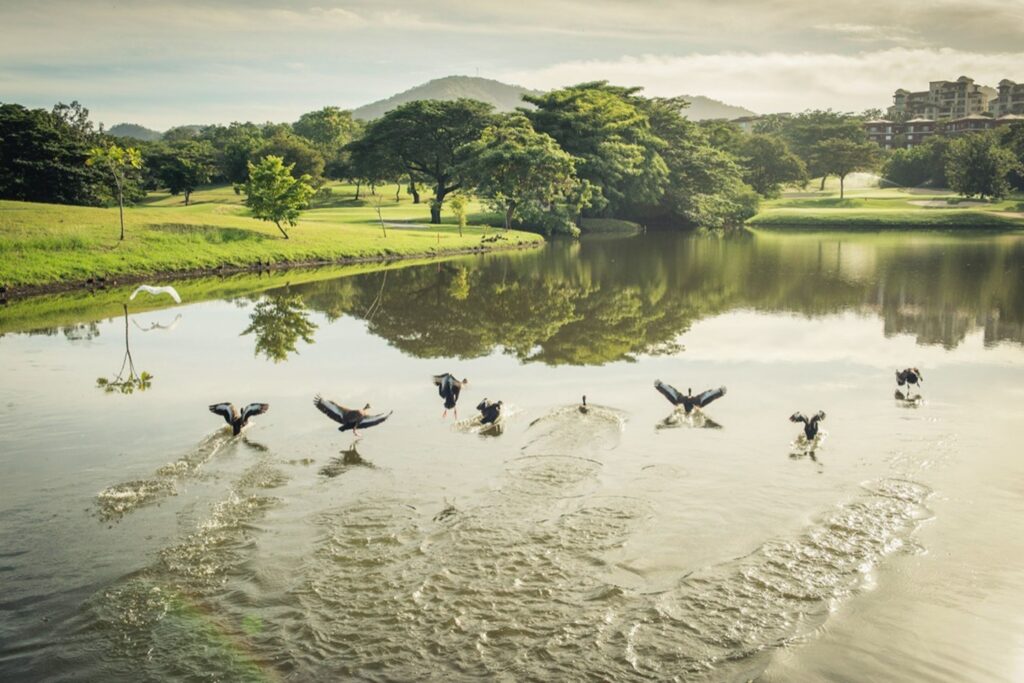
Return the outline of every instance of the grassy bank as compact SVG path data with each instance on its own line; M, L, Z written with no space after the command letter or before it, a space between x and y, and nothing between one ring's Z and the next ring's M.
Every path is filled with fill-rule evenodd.
M470 225L461 235L451 216L440 226L430 226L428 204L413 204L404 193L396 203L393 186L384 189L380 209L387 233L386 238L377 216L377 198L366 193L356 201L353 186L335 185L329 201L303 213L286 241L273 225L251 218L241 199L228 187L209 188L193 193L191 206L184 207L181 198L158 193L125 212L126 239L119 242L117 208L109 209L0 201L0 284L15 292L43 286L84 282L90 278L127 279L148 275L210 270L218 267L248 268L256 264L286 264L358 261L453 253L475 249L537 244L544 240L536 234L487 228L488 215L471 203ZM482 242L482 237L499 235L499 240Z
M896 189L863 188L848 190L843 200L838 197L838 189L827 186L825 191L788 193L778 199L763 202L761 211L746 223L754 228L800 228L830 230L895 230L968 228L973 229L1006 230L1024 229L1024 197L1019 196L998 202L966 201L947 191L919 191Z

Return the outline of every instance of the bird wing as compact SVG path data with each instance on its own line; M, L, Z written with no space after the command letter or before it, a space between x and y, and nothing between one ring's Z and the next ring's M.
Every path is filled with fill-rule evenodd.
M393 411L391 411L385 414L381 414L370 416L365 416L359 421L358 426L361 429L372 427L381 424L389 418Z
M171 296L174 299L176 303L181 303L182 299L176 290L171 286L156 287L148 285L141 285L129 296L130 300L134 300L140 292L146 292L152 295L167 294Z
M236 416L235 409L232 403L226 402L209 405L209 411L222 416L229 425L232 424Z
M903 386L906 382L906 372L897 370L895 374L896 374L897 381L899 386Z
M317 394L314 399L314 404L318 410L334 421L343 425L352 423L346 420L346 414L350 410L331 401L323 398Z
M825 419L826 415L824 411L820 411L813 417L814 421L822 421Z
M800 422L807 423L807 419L801 412L795 412L789 419L790 421L795 423Z
M656 380L654 384L655 388L668 400L675 405L679 405L683 397L675 388L660 381L661 380Z
M723 386L716 389L710 389L703 392L694 398L696 405L703 407L723 396L726 394L726 387Z
M269 404L265 403L251 403L243 408L241 415L243 422L254 416L264 414L269 410Z
M447 399L453 377L450 373L445 373L441 375L437 375L433 377L434 384L438 387L438 392L440 397Z

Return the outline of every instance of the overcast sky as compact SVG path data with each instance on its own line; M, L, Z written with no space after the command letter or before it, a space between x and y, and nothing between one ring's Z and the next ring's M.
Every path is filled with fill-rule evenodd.
M292 121L302 112L330 104L352 108L447 74L478 75L541 89L598 79L645 87L650 95L701 94L762 112L828 108L853 111L889 105L894 88L924 89L927 81L968 75L993 87L1002 77L1024 82L1024 0L629 0L531 0L331 1L215 0L211 2L94 2L87 0L0 0L0 101L47 107L58 101L80 100L103 123L134 122L160 129L179 124L257 120Z

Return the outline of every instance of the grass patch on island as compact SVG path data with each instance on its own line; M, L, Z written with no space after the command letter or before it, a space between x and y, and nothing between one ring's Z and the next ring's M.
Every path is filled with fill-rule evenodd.
M865 188L847 190L845 197L839 198L837 189L826 184L826 190L787 193L778 199L763 201L760 213L747 221L747 225L757 228L794 228L832 230L895 230L940 229L1016 230L1024 229L1024 215L1021 211L1023 197L1018 195L1001 201L967 200L948 191Z

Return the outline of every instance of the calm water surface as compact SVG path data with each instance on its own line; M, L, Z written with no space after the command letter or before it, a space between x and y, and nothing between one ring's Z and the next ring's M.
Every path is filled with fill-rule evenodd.
M538 252L484 256L263 290L244 295L95 320L87 314L54 330L28 320L0 338L0 677L5 680L251 679L256 680L666 679L697 680L1021 680L1024 676L1024 462L1020 445L1024 394L1024 239L1018 236L876 235L751 235L723 238L656 235L554 244ZM357 439L337 431L310 403L316 392L348 404L395 411L391 420ZM695 391L726 384L729 393L697 419L680 418L651 385L656 378ZM234 439L207 403L269 401L272 409ZM446 371L470 378L457 417L447 417L429 376ZM126 330L133 368L155 376L148 390L127 395L97 389L97 378L126 377ZM484 397L505 401L501 433L480 431L472 407ZM818 444L799 443L791 412L827 412ZM897 396L893 370L920 366L926 381L912 396ZM576 409L582 393L594 407L584 415Z

